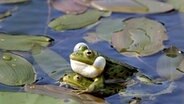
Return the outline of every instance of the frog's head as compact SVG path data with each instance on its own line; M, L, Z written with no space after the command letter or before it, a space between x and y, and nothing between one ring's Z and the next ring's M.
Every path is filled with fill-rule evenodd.
M70 73L66 74L65 75L61 80L63 82L64 82L72 87L76 89L80 89L81 90L82 89L83 90L89 87L92 82L92 80L88 79L87 78L82 76L78 74L73 72L74 73Z
M100 56L99 55L96 51L90 50L86 44L84 43L78 43L74 48L73 52L70 55L70 62L72 70L77 73L89 78L94 78L100 75L103 71L105 67L106 63L106 61L104 57Z
M73 53L70 54L70 59L73 60L77 61L91 65L92 65L95 60L98 56L97 52L94 51L89 49L87 45L84 43L80 43L76 44L76 45L73 50Z

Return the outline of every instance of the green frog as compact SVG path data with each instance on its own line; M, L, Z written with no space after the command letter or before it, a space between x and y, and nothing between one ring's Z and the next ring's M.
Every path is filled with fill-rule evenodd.
M151 82L152 80L148 77L140 73L139 73L137 68L130 65L126 63L118 62L120 61L113 60L93 50L89 49L89 47L84 43L77 43L73 50L73 53L70 54L70 62L72 70L76 73L88 79L90 83L86 84L86 83L82 81L81 83L74 81L76 80L70 81L66 80L68 76L64 76L63 78L64 80L63 81L68 83L74 85L74 84L78 86L84 86L84 88L81 88L79 87L77 92L82 93L86 92L90 93L96 91L96 89L104 89L106 86L106 84L123 83L127 81L128 79L132 78L132 76L136 74L139 75L137 78L143 80L145 81L143 82Z
M74 92L77 92L83 90L88 89L88 88L93 82L94 81L90 79L78 74L74 72L70 72L72 73L65 74L65 76L60 80L63 82L64 82L69 85L73 87L71 88L77 89L79 90L74 90ZM119 83L105 83L105 86L104 87L99 89L100 88L95 88L91 93L94 95L101 97L105 97L115 94L119 92L124 91L124 90L126 87L125 83L124 85Z
M60 81L70 85L70 86L75 88L74 92L81 93L86 93L84 92L91 93L95 93L99 94L100 93L103 95L109 95L114 94L125 89L127 85L130 85L129 81L131 81L134 77L145 84L163 84L159 81L153 80L144 74L138 71L138 68L132 66L126 63L121 62L114 60L95 51L90 49L89 48L85 43L78 43L74 48L72 53L70 55L70 61L71 67L74 72L70 73L69 73L63 77Z

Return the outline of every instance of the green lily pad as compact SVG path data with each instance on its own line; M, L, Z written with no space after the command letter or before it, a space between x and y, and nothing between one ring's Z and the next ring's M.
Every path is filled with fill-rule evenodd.
M174 6L174 8L180 11L180 12L184 12L184 7L183 3L184 5L184 0L166 0L164 1Z
M3 104L80 104L79 102L75 101L76 100L70 98L66 99L60 99L49 96L44 95L40 94L36 94L21 92L0 92L0 103ZM11 101L10 99L11 97Z
M100 24L97 26L96 31L98 35L99 33L98 37L103 40L110 41L113 33L120 31L124 28L123 19L106 19L102 20Z
M51 44L51 42L54 40L46 36L34 36L18 35L12 35L1 33L0 34L0 49L6 50L10 50L25 51L31 51L34 46L37 45L44 47L46 47Z
M164 48L163 43L163 41L167 40L168 38L167 36L165 27L160 23L156 21L146 18L142 17L144 18L136 18L130 19L125 21L125 27L122 32L116 33L112 35L112 44L117 51L118 51L124 55L129 56L146 56L154 54L158 52ZM122 35L123 36L118 36L118 35Z
M42 70L46 73L52 78L56 80L59 80L63 74L64 75L67 72L71 71L70 64L61 56L55 52L47 48L47 49L42 50L39 54L33 54L34 59L38 65L42 68Z
M20 3L30 1L28 0L0 0L0 4L3 3L1 4L14 3Z
M34 82L36 78L36 73L34 68L31 63L30 63L25 59L22 57L15 54L10 53L6 52L1 52L0 55L1 53L0 66L0 83L4 83L3 84L15 86L18 85L30 84Z
M40 94L55 97L53 98L57 98L66 102L61 104L79 104L77 103L82 104L107 104L104 99L93 96L89 94L79 94L72 92L72 89L70 89L58 86L52 85L28 85L24 86L25 91L31 93ZM53 104L55 104L54 102Z
M85 12L86 13L76 15L68 14L69 15L64 15L55 19L48 24L48 26L57 31L68 30L73 29L77 29L85 27L95 23L99 20L100 17L108 16L110 15L109 13L111 12L103 12L95 10L89 10Z
M181 63L182 65L182 61L184 58L183 54L181 54L181 52L177 50L176 51L176 47L171 47L167 49L166 48L165 54L164 54L158 59L157 64L157 68L156 68L159 75L164 78L168 80L172 80L171 81L181 78L183 75L184 74L179 71L175 69L177 69L177 68L182 66Z
M124 28L123 19L103 19L103 21L102 19L100 23L96 28L96 32L86 33L88 34L84 37L83 37L86 41L90 43L94 43L105 40L106 41L110 42L112 37L113 33L120 31Z

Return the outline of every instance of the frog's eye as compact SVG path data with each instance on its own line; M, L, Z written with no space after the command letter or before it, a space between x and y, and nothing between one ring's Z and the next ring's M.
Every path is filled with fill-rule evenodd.
M76 44L73 50L75 52L80 50L83 51L87 49L89 49L89 46L88 48L87 44L80 42L81 43Z
M86 49L85 54L87 57L92 57L94 55L92 51L93 50L87 50Z
M79 75L75 75L73 79L76 81L80 81L81 80L81 76Z

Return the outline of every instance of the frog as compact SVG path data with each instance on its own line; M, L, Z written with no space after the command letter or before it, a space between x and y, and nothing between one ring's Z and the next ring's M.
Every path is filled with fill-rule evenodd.
M73 92L77 92L79 90L83 90L87 89L93 82L94 81L89 78L83 76L77 73L73 72L70 73L68 73L63 76L60 80L61 82L65 82L65 84L69 84L68 85L73 87L71 88L77 89L79 89L77 90L73 90ZM99 89L100 88L96 88L90 93L92 94L99 97L107 97L117 93L120 92L124 91L126 88L126 84L114 83L105 83L105 86L104 87Z
M137 70L139 69L135 67L124 62L122 62L115 60L103 55L100 53L94 50L91 50L86 43L80 42L74 46L73 51L70 55L70 61L71 69L76 73L93 81L85 88L83 88L76 91L79 93L89 93L93 92L97 89L104 89L104 88L108 82L110 84L118 83L122 83L126 82L134 76L136 76L136 78L142 80L147 83L155 83L154 81L144 74L143 74Z

